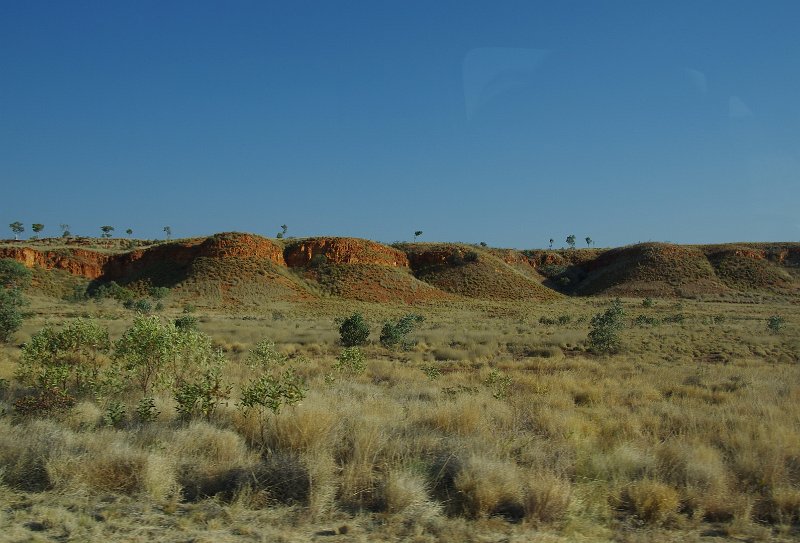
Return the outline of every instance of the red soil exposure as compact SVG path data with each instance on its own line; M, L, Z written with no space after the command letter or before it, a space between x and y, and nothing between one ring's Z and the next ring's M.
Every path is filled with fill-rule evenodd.
M372 241L352 238L333 238L323 237L302 240L287 247L284 253L286 264L291 267L304 267L312 264L315 259L323 259L326 264L374 264L386 266L407 268L410 264L404 252Z

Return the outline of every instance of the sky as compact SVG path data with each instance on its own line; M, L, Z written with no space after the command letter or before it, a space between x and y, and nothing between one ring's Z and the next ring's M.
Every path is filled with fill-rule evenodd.
M175 238L239 230L273 237L285 223L288 236L355 236L389 243L408 240L420 229L422 241L457 241L515 248L560 247L570 233L604 248L645 241L700 243L743 241L797 241L800 235L800 3L794 1L549 2L397 1L74 1L0 0L0 237L12 237L7 223L45 223L44 236L60 236L59 224L69 224L73 235L100 235L100 225L114 225L116 235L158 239L169 225Z

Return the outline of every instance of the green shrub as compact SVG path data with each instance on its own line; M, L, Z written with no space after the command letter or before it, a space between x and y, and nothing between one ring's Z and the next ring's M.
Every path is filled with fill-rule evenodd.
M639 315L634 319L635 324L642 327L651 326L656 326L661 323L658 318L645 315Z
M269 371L279 366L285 365L289 359L283 354L278 352L273 341L265 339L256 344L253 349L249 352L245 362L248 366L254 369L258 369L264 371Z
M655 306L655 301L650 297L645 297L642 302L642 306L646 308L650 308Z
M424 317L416 314L407 314L395 322L387 321L382 328L380 336L380 341L383 346L389 348L393 348L399 345L406 350L413 347L414 343L407 338L408 334L412 332L416 326L424 321Z
M359 313L354 314L342 320L339 327L341 344L346 347L350 347L364 345L367 343L370 331L368 325L364 319L363 315Z
M91 297L97 300L101 300L106 298L110 298L124 303L124 302L135 299L136 294L131 290L121 286L114 281L109 282L96 287L90 288L89 293Z
M170 289L166 287L152 287L148 290L151 297L157 300L162 300L166 298L170 293Z
M567 272L567 267L563 265L555 264L547 264L538 268L539 273L545 277L552 279L559 277Z
M432 381L437 379L441 377L442 373L439 367L435 364L422 365L421 369L425 374L428 378L428 379Z
M155 421L161 412L157 410L155 406L155 400L151 397L143 397L138 402L135 409L136 417L140 423L147 423Z
M366 357L358 347L348 347L341 352L334 365L334 370L341 373L346 373L352 375L358 375L363 374L366 369Z
M23 320L23 314L21 310L26 302L18 288L10 288L0 287L0 342L9 342L16 331L21 327Z
M677 313L673 315L664 316L663 321L665 323L675 323L679 324L684 322L685 318L684 313Z
M473 263L478 262L480 258L478 253L475 251L467 251L464 255L463 260L467 263Z
M621 303L619 299L613 302L611 307L604 312L594 316L591 321L591 329L589 333L589 341L591 350L596 353L612 353L620 351L621 343L619 333L624 327L624 322L625 314Z
M244 410L256 409L262 416L265 410L278 414L283 406L294 405L303 399L307 391L306 383L291 369L287 369L282 375L265 374L243 386L239 407Z
M64 391L74 390L80 393L99 393L100 373L110 346L107 329L94 321L86 319L77 319L65 323L61 329L56 329L48 325L34 335L22 348L22 355L17 374L22 382L36 386L42 390L56 387Z
M782 316L776 315L771 315L767 320L767 327L771 332L775 333L779 333L785 326L785 320Z
M223 381L222 372L226 362L221 352L217 352L217 356L193 378L188 379L176 385L173 390L173 395L176 402L176 408L181 418L188 419L198 414L208 420L216 410L218 406L226 402L230 395L231 387Z
M22 264L14 259L6 258L0 260L0 287L11 288L17 288L21 289L29 286L32 276L32 272Z
M127 300L123 303L123 307L135 311L139 313L146 314L150 313L153 309L153 305L149 300L145 299L138 299L134 300Z
M157 316L138 315L129 329L125 331L114 345L115 369L125 388L137 388L145 398L155 389L176 391L185 385L197 383L198 374L202 380L208 376L204 373L224 363L221 353L212 346L211 338L195 329L178 329L173 322L163 321Z
M493 369L484 381L484 385L491 390L492 394L495 399L501 399L506 398L513 382L511 377L503 373L496 369Z
M545 316L541 316L539 320L539 324L550 325L565 325L571 323L572 317L568 315L562 315L555 318L550 318Z
M187 315L182 316L175 319L174 322L175 327L179 330L196 330L198 325L198 319L192 315Z
M103 417L103 421L106 425L119 428L124 423L126 415L125 405L120 400L112 400L107 407Z

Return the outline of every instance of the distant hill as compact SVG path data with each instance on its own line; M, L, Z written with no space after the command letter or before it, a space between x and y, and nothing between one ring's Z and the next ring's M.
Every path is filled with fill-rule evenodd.
M518 251L449 243L406 243L390 246L363 239L327 237L283 240L233 232L169 242L149 242L138 240L75 238L0 242L0 258L12 258L35 270L33 288L46 295L61 297L88 284L99 285L113 281L137 291L153 287L170 287L177 297L215 307L259 306L274 301L304 301L331 297L385 303L413 303L464 298L484 300L547 301L565 295L643 296L666 297L722 296L754 293L800 297L800 243L745 243L691 246L660 243L647 243L609 249L587 249Z

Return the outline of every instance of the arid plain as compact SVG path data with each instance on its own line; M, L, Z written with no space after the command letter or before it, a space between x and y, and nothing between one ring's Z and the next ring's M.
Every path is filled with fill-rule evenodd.
M750 243L692 246L648 242L619 248L509 250L477 244L375 242L348 238L270 239L250 234L226 233L204 238L164 241L80 238L1 242L0 257L19 278L1 287L22 289L24 321L0 350L0 527L0 538L11 541L630 541L796 541L800 518L800 243Z

